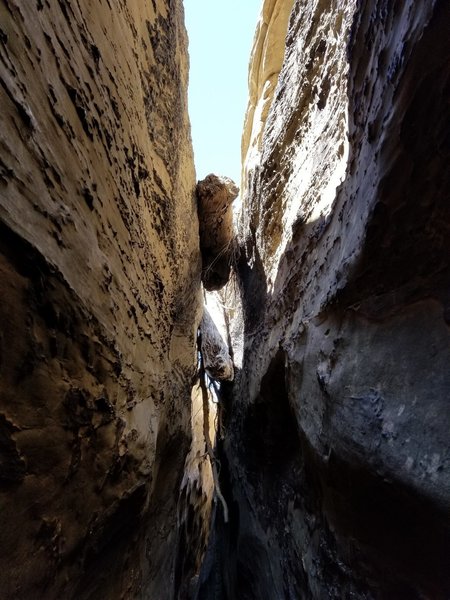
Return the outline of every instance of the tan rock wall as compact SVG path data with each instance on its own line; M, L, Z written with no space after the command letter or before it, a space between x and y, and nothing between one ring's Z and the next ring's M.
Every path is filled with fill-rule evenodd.
M1 288L0 317L0 527L3 539L0 555L0 585L2 598L169 598L177 539L176 506L186 452L190 442L190 392L196 365L195 333L200 317L199 300L200 264L194 191L195 179L186 105L187 47L181 1L67 2L4 0L0 1L0 247Z
M249 64L248 86L249 90L249 98L242 138L241 152L243 169L242 190L243 196L247 183L247 173L257 162L262 149L262 138L267 117L273 98L279 74L283 61L285 49L285 38L289 16L294 0L264 0L255 33Z

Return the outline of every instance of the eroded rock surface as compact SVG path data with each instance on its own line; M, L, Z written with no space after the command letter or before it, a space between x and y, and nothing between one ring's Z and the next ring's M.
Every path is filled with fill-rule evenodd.
M443 599L450 597L448 558L450 554L450 459L448 395L450 389L449 260L450 195L448 98L450 81L448 28L450 9L447 1L407 2L294 0L287 33L285 57L266 119L262 119L258 154L246 168L242 216L242 248L239 271L244 320L242 369L236 373L234 390L223 391L225 438L220 447L223 483L231 513L228 527L217 517L197 597L278 600L284 598Z
M177 544L177 500L191 433L191 387L196 368L196 331L201 315L199 291L201 267L195 197L195 179L186 106L187 44L180 1L112 2L108 0L67 2L1 0L0 5L0 473L0 594L3 600L82 598L172 598Z

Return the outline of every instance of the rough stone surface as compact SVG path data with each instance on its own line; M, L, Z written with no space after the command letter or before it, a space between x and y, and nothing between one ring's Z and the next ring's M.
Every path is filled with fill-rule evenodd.
M195 179L186 106L187 72L187 44L180 1L38 1L0 0L0 382L0 594L3 600L54 599L170 598L174 593L174 573L178 539L177 500L191 434L191 387L196 368L196 330L200 317L200 258L195 193Z
M217 290L221 288L228 282L234 253L234 237L232 203L239 193L239 189L230 178L210 174L204 179L197 183L196 191L198 207L200 244L202 256L202 280L204 288L209 291Z
M450 388L450 242L450 195L448 98L450 90L450 6L445 0L403 2L294 0L288 28L285 57L266 119L262 119L259 154L246 168L241 226L242 248L238 272L243 308L243 367L235 373L234 389L223 390L224 441L219 445L223 489L230 508L230 524L216 519L196 598L259 599L445 599L450 597L450 457L448 396Z

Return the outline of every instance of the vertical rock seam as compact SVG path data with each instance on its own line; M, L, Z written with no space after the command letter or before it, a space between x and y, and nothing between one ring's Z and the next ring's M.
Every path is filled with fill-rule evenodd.
M285 42L284 59L269 108L265 104L265 85L250 89L250 114L258 104L268 108L259 129L244 132L244 174L238 274L243 323L230 333L243 340L242 361L223 399L225 436L220 445L221 485L230 510L228 527L216 518L198 586L197 600L217 599L274 600L298 598L325 599L447 599L450 595L448 560L450 553L450 457L448 395L450 387L450 258L450 195L448 98L450 89L450 6L445 0L393 2L367 1L282 0L264 5L292 8ZM249 73L258 71L265 32L260 28Z
M70 2L0 0L0 531L0 585L2 600L128 598L173 598L175 558L178 543L177 510L178 493L191 437L191 384L196 371L196 334L201 315L200 288L201 261L198 242L194 168L187 111L187 45L181 0Z

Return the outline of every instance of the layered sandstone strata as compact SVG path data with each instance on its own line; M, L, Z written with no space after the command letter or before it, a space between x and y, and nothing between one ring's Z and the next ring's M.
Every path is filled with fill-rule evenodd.
M173 592L177 534L177 501L191 430L191 387L196 368L196 329L201 316L199 297L201 263L199 250L194 171L186 105L187 71L187 44L180 1L120 2L82 0L75 2L1 0L0 5L0 249L0 531L0 594L3 599L54 598L169 598Z

